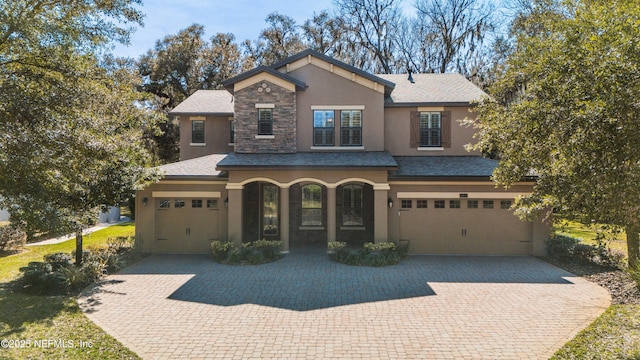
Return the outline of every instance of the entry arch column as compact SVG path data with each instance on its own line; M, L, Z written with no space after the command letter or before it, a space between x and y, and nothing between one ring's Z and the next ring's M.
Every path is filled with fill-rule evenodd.
M243 226L242 222L243 214L243 192L244 186L240 184L227 184L226 188L228 192L228 240L237 245L241 245L243 238Z
M336 191L337 185L333 184L326 184L327 194L327 242L336 242Z
M389 184L385 183L373 185L374 193L374 242L379 243L388 241L388 192L390 188Z
M289 253L290 233L290 214L289 191L289 185L280 185L280 214L281 218L280 223L280 239L282 242L282 251Z

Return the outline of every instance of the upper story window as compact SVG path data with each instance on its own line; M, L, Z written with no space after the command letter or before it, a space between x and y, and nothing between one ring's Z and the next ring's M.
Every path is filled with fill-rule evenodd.
M351 110L347 111L341 111L341 146L362 146L362 112L359 110Z
M313 137L313 146L333 146L335 137L334 132L335 127L334 120L335 119L333 110L313 110L313 124L314 128Z
M302 226L322 226L322 188L316 184L310 184L302 187Z
M258 135L273 135L273 108L258 108Z
M235 142L235 120L229 120L229 142L230 144L234 144Z
M191 121L192 129L192 136L191 143L194 144L204 144L205 142L204 121L205 120L193 120Z
M440 112L421 112L420 115L419 125L420 127L420 147L439 147L442 145L441 138L442 140L441 131L441 116Z

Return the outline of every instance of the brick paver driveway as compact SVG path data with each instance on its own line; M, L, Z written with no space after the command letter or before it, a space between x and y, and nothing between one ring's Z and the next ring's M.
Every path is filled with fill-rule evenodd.
M89 318L143 358L289 359L347 358L370 359L450 359L473 358L502 359L546 358L604 311L611 301L607 290L534 258L526 257L468 257L414 256L395 266L380 268L354 267L333 263L322 253L292 253L279 262L258 266L224 266L215 263L205 255L152 256L111 277L79 298L80 305Z

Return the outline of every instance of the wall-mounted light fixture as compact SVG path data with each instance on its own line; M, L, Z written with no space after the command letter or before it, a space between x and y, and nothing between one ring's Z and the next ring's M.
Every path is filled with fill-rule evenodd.
M389 208L392 208L393 206L393 200L390 198L388 198L388 204Z
M142 203L145 208L148 202L148 198L147 197L143 197L142 202Z
M224 200L224 204L225 208L228 208L229 204L229 200L228 197Z

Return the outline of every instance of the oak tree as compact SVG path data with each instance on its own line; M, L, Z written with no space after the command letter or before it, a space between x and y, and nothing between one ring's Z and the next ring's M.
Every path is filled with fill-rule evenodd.
M479 141L474 147L497 150L500 161L493 178L501 185L510 186L532 172L539 177L532 194L518 200L518 214L525 216L555 209L564 215L587 223L594 222L616 225L624 228L627 236L629 266L635 266L639 264L640 195L640 82L640 0L568 0L559 4L551 0L539 0L521 23L514 50L504 67L505 71L490 89L491 97L479 104L477 126Z

